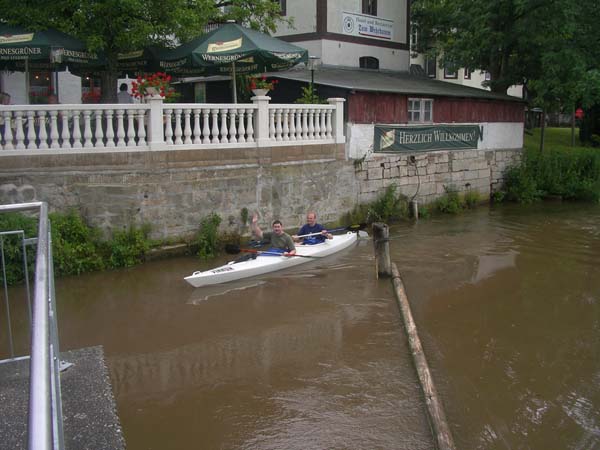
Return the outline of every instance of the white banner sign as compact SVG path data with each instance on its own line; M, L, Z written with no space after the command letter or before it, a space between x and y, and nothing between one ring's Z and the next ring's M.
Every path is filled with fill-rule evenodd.
M343 32L346 34L370 38L389 40L393 40L393 28L394 22L390 20L368 15L356 14L343 12Z

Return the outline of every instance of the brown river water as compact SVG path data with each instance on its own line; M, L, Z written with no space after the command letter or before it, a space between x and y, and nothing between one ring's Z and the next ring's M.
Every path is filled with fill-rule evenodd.
M433 449L424 403L389 280L375 280L372 242L364 239L355 246L329 258L251 280L217 287L193 289L182 277L227 261L225 256L207 263L188 256L153 262L131 269L56 280L62 350L103 344L128 449ZM551 203L542 205L483 208L455 217L447 216L392 226L391 256L401 271L419 333L458 449L600 449L600 205ZM26 313L15 308L12 321L21 322ZM6 338L0 335L0 351L5 351Z

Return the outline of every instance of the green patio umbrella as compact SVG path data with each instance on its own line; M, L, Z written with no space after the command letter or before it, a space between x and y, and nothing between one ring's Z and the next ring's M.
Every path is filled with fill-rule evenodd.
M308 61L308 51L302 48L254 30L246 28L234 23L227 23L207 34L199 37L172 50L167 50L158 55L160 70L179 76L190 76L231 74L233 79L234 101L236 101L235 86L235 73L246 73L271 72L285 70L299 63Z
M29 78L28 73L30 69L49 70L64 69L67 65L75 68L98 63L99 59L98 55L87 51L85 43L58 30L50 29L39 31L30 31L23 27L0 24L0 70L20 71L26 73L26 88L28 94L29 88Z

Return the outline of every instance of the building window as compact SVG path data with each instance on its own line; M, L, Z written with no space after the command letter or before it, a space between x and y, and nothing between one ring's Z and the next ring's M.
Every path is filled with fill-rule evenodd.
M456 79L458 78L456 69L452 67L445 67L444 70L444 78L447 79Z
M490 72L486 71L484 74L484 77L485 81L489 81L491 80L491 76Z
M433 99L415 98L408 98L408 121L412 123L427 123L432 122L433 112Z
M377 58L369 56L359 57L359 66L360 68L371 69L379 69L379 61Z
M374 16L378 15L377 14L377 0L362 0L362 13Z
M426 75L430 78L436 78L437 74L437 69L436 58L433 58L427 57L425 61L425 71Z
M280 6L280 15L282 16L286 16L286 0L271 0L275 3L278 3Z
M471 70L467 68L464 68L464 79L471 79Z

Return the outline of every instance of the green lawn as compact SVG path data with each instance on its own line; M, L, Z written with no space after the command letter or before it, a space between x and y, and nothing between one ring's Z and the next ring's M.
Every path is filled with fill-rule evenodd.
M582 145L579 139L579 129L575 128L575 147L571 147L571 128L545 128L545 149L562 150L568 151L577 148L590 148L592 147ZM539 145L541 132L541 128L536 128L532 131L532 135L525 133L524 144L524 148L527 149L539 150Z

